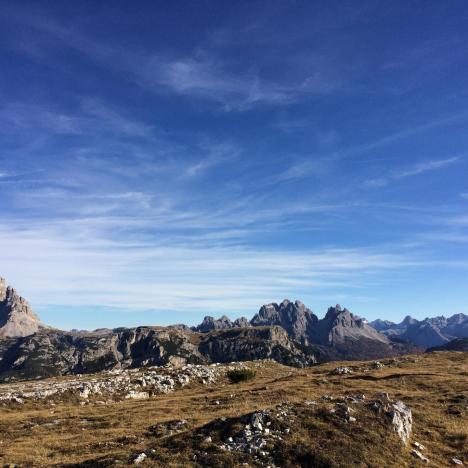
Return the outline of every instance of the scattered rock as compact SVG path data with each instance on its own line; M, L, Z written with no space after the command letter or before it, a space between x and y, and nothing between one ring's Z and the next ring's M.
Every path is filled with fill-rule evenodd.
M148 392L144 392L131 390L125 397L125 399L134 399L138 400L147 399L149 398L149 396Z
M415 441L412 445L417 449L421 451L423 451L427 448L424 445L419 443L420 442Z
M379 395L378 395L381 400L387 402L391 401L388 393L386 392L381 392L383 393L379 393Z
M143 462L147 457L147 455L143 452L142 452L134 459L133 464L139 464Z
M314 400L305 400L304 403L307 406L317 405L317 402Z
M148 431L152 434L158 436L166 436L176 434L183 431L187 427L188 421L184 419L180 420L175 420L163 423L160 423L149 427Z
M278 424L283 424L289 421L292 416L292 406L286 405L279 405L273 410L264 410L255 412L245 416L240 420L245 424L243 430L233 436L227 437L225 442L220 445L219 448L226 451L232 451L253 454L265 458L270 456L267 447L270 441L280 440L282 436L290 433L290 428L280 428ZM275 427L273 427L273 418L276 420Z
M411 452L412 455L416 458L425 463L429 463L429 459L426 457L419 451L415 449L414 448Z
M341 418L348 422L355 422L356 418L352 417L351 415L355 410L345 404L346 403L339 402L334 405L336 406L331 410L331 411Z
M459 466L463 466L463 462L459 459L454 457L454 458L451 459L452 464L459 465Z
M352 372L352 370L348 367L338 367L336 368L329 373L332 375L340 375L351 374Z
M345 398L348 401L353 404L363 403L365 399L365 395L363 394L356 394L354 395L346 395Z

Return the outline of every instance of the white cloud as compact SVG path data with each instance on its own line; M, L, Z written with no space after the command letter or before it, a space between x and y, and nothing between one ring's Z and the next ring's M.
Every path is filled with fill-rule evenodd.
M185 311L205 311L254 310L260 304L273 298L294 295L298 297L337 287L350 288L362 286L378 271L387 271L419 265L421 261L399 253L356 249L332 249L291 251L283 250L259 250L247 246L227 247L212 238L208 246L192 242L185 245L173 241L171 235L164 236L160 243L138 239L121 241L103 236L102 226L92 220L82 221L78 224L60 223L44 223L35 227L4 225L0 230L0 257L2 261L2 274L20 289L34 304L83 306L94 305L140 309L144 308ZM114 220L116 229L126 226L126 220Z
M399 179L419 175L423 173L440 169L459 161L461 159L458 157L451 157L446 159L432 160L424 161L417 164L412 167L397 172L396 171L392 178Z
M398 180L421 175L425 173L442 169L455 163L460 161L460 157L451 157L444 159L423 161L405 169L393 172L394 173L386 177L382 177L372 178L364 181L364 186L371 188L379 188L388 185L393 180Z
M335 73L330 74L327 66L321 63L315 65L313 70L304 71L304 62L295 67L294 73L288 73L292 77L276 81L262 77L258 70L261 64L257 63L254 70L236 65L212 45L205 44L206 50L194 43L194 52L185 56L167 56L150 54L146 51L119 47L97 40L77 28L65 28L50 18L28 15L20 11L14 13L8 12L12 21L16 21L58 39L53 47L68 47L78 51L97 63L103 64L119 73L127 80L155 93L168 92L209 100L220 104L225 111L244 111L258 105L285 105L296 101L304 96L323 95L339 89L341 85ZM32 54L37 56L40 44L31 49ZM58 124L66 128L70 123L63 121ZM266 66L272 66L267 61Z
M381 177L377 178L375 178L366 180L364 183L365 186L372 188L377 188L382 187L388 184L388 179Z
M170 91L178 94L206 99L220 103L225 110L246 110L257 104L280 105L292 102L301 94L311 92L311 88L307 86L302 88L298 85L278 83L262 80L258 74L229 69L228 64L224 61L204 53L198 53L185 58L166 58L158 56L150 58L139 78L144 86L149 86L160 92L162 87ZM318 92L317 86L313 89Z
M0 113L0 120L4 126L17 131L43 130L58 135L82 135L87 134L91 136L97 133L111 132L120 136L143 137L151 137L156 135L155 128L124 115L126 113L121 109L117 111L99 100L91 98L84 98L80 107L72 111L65 112L44 103L38 104L29 104L12 102L3 104Z

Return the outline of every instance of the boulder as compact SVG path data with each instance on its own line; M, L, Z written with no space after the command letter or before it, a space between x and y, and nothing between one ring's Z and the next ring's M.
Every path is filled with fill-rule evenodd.
M410 408L406 406L403 402L399 401L391 405L391 409L389 413L390 420L393 427L395 431L405 445L407 444L410 438L412 430L412 412Z

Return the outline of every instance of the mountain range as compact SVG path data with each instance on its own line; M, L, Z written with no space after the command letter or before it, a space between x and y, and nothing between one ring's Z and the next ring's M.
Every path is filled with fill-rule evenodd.
M409 343L424 349L442 345L458 338L468 337L468 316L460 313L447 318L440 316L419 321L407 315L402 322L398 323L380 319L370 322L353 314L348 310L338 305L329 308L324 318L320 319L299 301L292 302L285 299L281 304L272 303L261 307L259 311L250 321L244 317L232 321L225 315L217 319L207 315L199 326L192 327L192 331L205 332L213 330L241 327L247 327L276 325L284 328L293 339L305 345L319 345L332 347L338 349L351 342L362 342L366 340L372 343L386 345L398 343Z
M428 348L442 345L458 338L468 337L468 316L464 314L460 313L447 318L442 316L426 319L419 321L407 315L402 322L398 323L382 320L376 320L370 323L372 327L393 340L398 339L413 343L418 346Z
M409 317L399 324L380 320L370 323L338 305L330 308L321 320L300 301L288 301L263 305L250 321L244 317L231 321L226 315L216 319L207 315L198 326L175 325L166 327L147 327L104 329L92 331L63 331L44 326L26 301L12 288L7 286L5 280L0 279L0 380L35 378L54 375L93 372L118 367L123 368L147 365L226 362L261 359L273 359L284 364L302 367L321 362L337 360L377 359L406 353L421 352L425 348L446 343L451 339L468 336L468 317L460 313L448 319L440 317L418 321Z

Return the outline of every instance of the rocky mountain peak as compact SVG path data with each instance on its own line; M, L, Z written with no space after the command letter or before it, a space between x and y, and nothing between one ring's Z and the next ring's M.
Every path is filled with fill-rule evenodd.
M361 318L352 314L348 309L343 308L338 304L334 307L330 307L323 319L319 321L318 325L313 332L313 340L318 343L325 345L334 345L339 343L343 343L348 340L356 341L363 338L384 343L388 343L388 338L377 331Z
M41 326L39 319L33 311L27 301L19 295L15 289L7 285L6 280L0 277L0 337L20 337L30 335L38 331Z
M457 313L459 314L455 314L448 319L448 323L453 324L459 324L463 323L468 320L468 316L462 313Z
M396 324L393 322L388 320L376 319L369 324L378 331L384 331L389 329L390 328Z
M302 302L296 300L295 302L285 299L280 304L272 303L262 306L257 314L251 319L251 326L265 326L278 325L285 329L292 338L303 343L307 342L312 329L317 324L318 319L311 310L306 307Z
M245 317L240 317L233 322L233 327L238 328L247 328L251 326L249 320Z
M399 325L402 326L409 326L414 324L418 322L417 320L413 318L409 315L407 315Z
M196 327L195 330L204 333L212 330L232 328L233 324L229 318L225 314L218 319L215 319L211 316L205 316L201 324Z
M348 317L352 314L345 308L343 309L338 303L336 306L328 308L325 318L329 320L331 319L335 319L340 316L347 317Z

